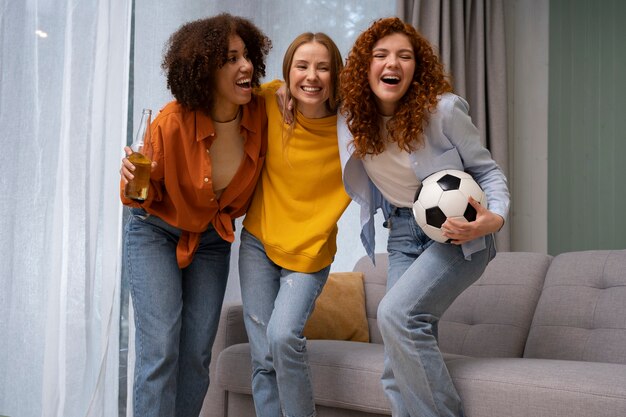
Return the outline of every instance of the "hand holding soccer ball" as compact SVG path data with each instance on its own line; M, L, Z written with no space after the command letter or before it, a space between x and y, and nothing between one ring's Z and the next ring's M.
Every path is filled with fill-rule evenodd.
M413 208L415 219L427 236L438 242L445 243L462 244L477 238L496 231L502 226L504 219L500 216L488 210L486 197L482 189L468 173L456 170L444 170L431 175L424 180L417 192Z

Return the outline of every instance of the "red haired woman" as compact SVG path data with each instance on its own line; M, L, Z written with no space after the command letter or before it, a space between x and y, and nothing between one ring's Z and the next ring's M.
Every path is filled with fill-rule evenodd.
M509 196L505 177L486 149L481 144L478 131L469 118L467 101L452 93L441 64L429 43L411 26L396 18L377 20L356 40L341 76L342 108L338 131L345 189L361 207L362 240L369 255L374 255L374 237L373 214L381 207L389 233L388 245L389 261L387 292L378 308L378 322L385 345L385 364L382 380L394 417L463 416L461 401L448 373L437 343L437 321L455 298L478 278L495 254L493 233L501 228L508 212ZM443 224L444 234L453 244L438 243L427 237L417 224L411 210L415 193L423 179L444 168L469 172L487 194L488 208L470 200L477 213L476 220L468 224L450 218Z

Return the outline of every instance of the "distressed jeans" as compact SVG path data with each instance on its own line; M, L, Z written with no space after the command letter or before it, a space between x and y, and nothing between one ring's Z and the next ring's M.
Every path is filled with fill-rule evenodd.
M244 228L241 234L241 242L239 260L239 272L244 315L244 321L250 344L252 360L252 390L257 417L307 417L315 415L315 409L310 372L306 349L306 339L302 334L305 324L312 312L316 300L328 277L330 266L314 273L302 273L286 269L272 262L267 256L262 243Z
M447 369L437 343L437 327L440 317L458 296L481 276L487 265L496 254L492 235L486 236L486 248L472 255L470 260L465 259L460 246L435 242L426 236L416 222L409 208L394 208L387 222L390 231L388 241L389 263L387 292L379 305L377 317L385 348L385 363L382 379L383 388L390 401L393 417L463 417L462 404Z
M229 271L230 243L223 240L211 226L202 234L200 244L190 265L182 270L177 266L176 251L180 230L172 226L155 216L148 215L143 209L132 208L130 217L125 229L124 261L129 275L129 282L134 311L136 334L135 347L136 355L134 384L133 389L134 417L198 417L209 385L209 366L211 358L211 350L216 334Z

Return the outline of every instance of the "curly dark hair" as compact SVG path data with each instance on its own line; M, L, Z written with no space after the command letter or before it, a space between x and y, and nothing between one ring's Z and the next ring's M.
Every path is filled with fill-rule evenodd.
M452 91L452 87L432 46L414 27L397 18L383 18L376 21L358 37L348 56L346 65L340 76L340 88L343 101L341 111L346 116L348 127L353 136L354 152L355 156L361 158L368 154L378 155L384 151L386 139L380 135L375 97L369 84L368 78L374 45L382 38L395 33L401 33L407 36L414 50L416 63L412 82L407 92L401 99L395 113L386 125L390 140L396 142L400 148L410 152L422 144L424 126L428 121L429 113L435 109L440 95L446 92Z
M265 59L271 48L271 42L267 36L250 21L244 18L224 13L212 17L193 21L184 24L174 33L170 37L165 46L166 51L161 65L166 73L167 81L167 87L182 106L190 110L201 110L207 112L211 109L214 100L215 80L215 72L227 62L230 35L238 35L243 41L247 50L247 55L254 68L252 79L252 87L258 87L260 79L265 76Z

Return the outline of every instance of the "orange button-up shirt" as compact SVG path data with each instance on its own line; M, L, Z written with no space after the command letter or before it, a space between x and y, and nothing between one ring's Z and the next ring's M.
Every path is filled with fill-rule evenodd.
M151 124L151 142L153 150L153 159L157 164L151 175L151 184L146 201L139 203L124 197L124 184L121 183L121 199L123 204L133 207L140 207L182 231L176 250L178 266L183 268L189 265L199 244L201 235L211 224L223 239L230 242L234 240L233 220L246 212L264 161L267 148L267 120L264 100L253 95L251 102L243 106L240 132L244 140L244 156L239 165L239 169L218 200L213 190L211 157L209 152L216 135L212 120L203 112L186 110L175 100L165 106Z

